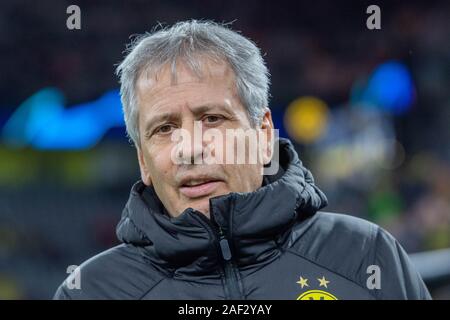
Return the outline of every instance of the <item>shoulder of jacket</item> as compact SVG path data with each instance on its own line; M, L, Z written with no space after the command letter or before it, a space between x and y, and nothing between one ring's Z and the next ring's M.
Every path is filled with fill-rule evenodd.
M309 240L313 241L315 239L320 242L324 242L332 241L334 237L338 237L339 241L330 243L334 250L339 249L343 243L358 241L361 245L371 243L375 241L378 233L381 229L378 225L360 218L344 214L320 211L314 215L299 223L294 226L290 241L293 244L302 242L305 243L305 237ZM362 250L366 249L362 245Z
M85 261L70 274L57 290L53 299L139 299L164 277L149 264L145 262L138 248L132 245L126 244L122 244L102 252Z
M380 233L381 228L375 224L363 219L343 214L319 211L313 216L294 226L292 230L288 244L288 250L316 264L351 280L361 285L365 285L365 281L367 277L366 269L375 261L376 255L378 234Z

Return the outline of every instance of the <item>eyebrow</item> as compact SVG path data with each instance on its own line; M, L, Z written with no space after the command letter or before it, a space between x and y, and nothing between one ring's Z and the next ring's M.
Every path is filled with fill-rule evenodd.
M152 130L155 125L159 123L163 123L171 120L174 121L179 120L181 114L177 112L164 112L153 117L146 123L145 128L144 134L148 134ZM233 114L230 107L225 104L218 104L215 103L211 104L207 104L191 108L193 114L196 117L207 112L211 110L218 109L225 111L229 116Z
M146 123L144 133L146 135L150 133L153 128L154 127L159 123L163 123L171 120L173 121L180 117L178 113L173 113L167 112L155 116L153 117Z
M195 116L197 116L205 113L208 111L214 110L215 109L219 109L225 111L225 112L230 114L230 108L225 104L219 104L213 103L215 104L207 104L192 108L192 111Z

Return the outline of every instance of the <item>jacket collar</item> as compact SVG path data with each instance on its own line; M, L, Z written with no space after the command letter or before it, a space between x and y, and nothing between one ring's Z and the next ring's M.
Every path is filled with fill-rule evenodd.
M232 193L210 199L211 221L200 213L190 208L175 218L169 217L153 188L145 186L140 180L134 185L116 230L119 240L143 248L146 258L151 260L152 264L164 272L172 272L178 275L203 275L213 272L217 267L217 263L220 258L217 229L221 228L229 242L234 260L237 265L244 268L267 263L276 258L279 253L277 239L281 239L291 227L295 223L314 213L327 205L327 200L324 194L315 186L313 176L302 164L289 140L280 138L280 172L275 176L265 176L263 186L251 193Z

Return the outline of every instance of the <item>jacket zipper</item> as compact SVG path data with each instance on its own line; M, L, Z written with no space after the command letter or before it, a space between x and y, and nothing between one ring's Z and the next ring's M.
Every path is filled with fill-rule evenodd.
M205 222L207 227L210 231L216 238L218 241L219 246L218 250L219 250L223 259L221 276L223 277L224 281L230 300L237 300L244 299L239 288L239 282L236 268L233 264L232 258L232 254L228 239L226 237L221 227L213 225L210 220L203 216L204 215L195 211L194 212L199 218Z
M222 255L224 262L224 271L225 283L227 287L230 297L230 299L235 300L243 299L242 295L239 288L239 282L236 269L233 264L232 259L232 255L228 240L223 233L221 227L219 230L220 238L219 242Z

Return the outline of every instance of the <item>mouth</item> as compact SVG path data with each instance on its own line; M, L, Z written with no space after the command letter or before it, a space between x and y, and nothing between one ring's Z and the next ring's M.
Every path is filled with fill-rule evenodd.
M205 178L197 179L194 178L190 179L185 179L182 183L179 189L181 193L185 196L189 198L196 198L206 196L213 193L219 186L223 181L217 179L209 178Z

